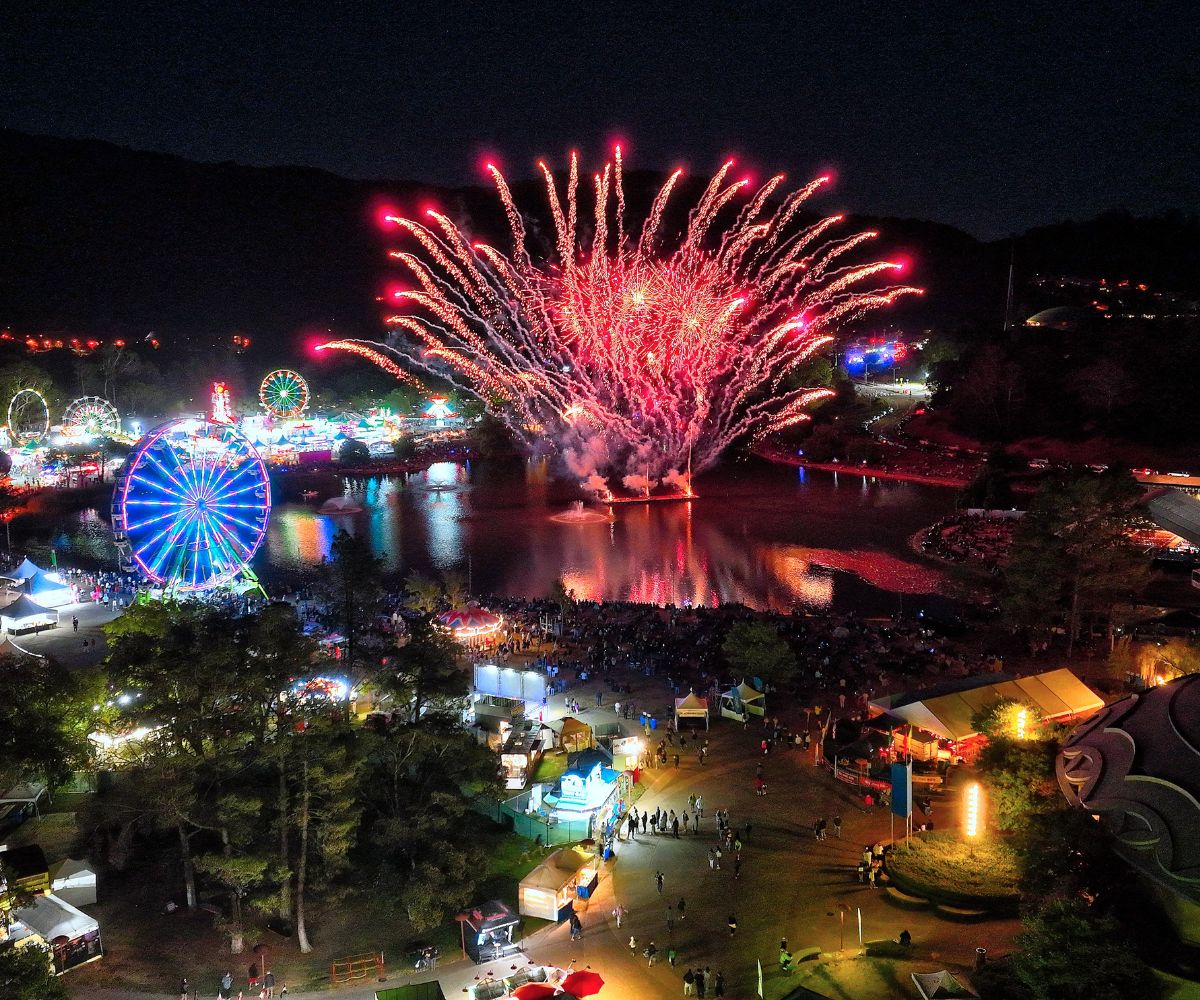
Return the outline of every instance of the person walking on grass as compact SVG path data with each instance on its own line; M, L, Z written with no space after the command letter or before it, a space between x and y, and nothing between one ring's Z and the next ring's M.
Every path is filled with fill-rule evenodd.
M687 997L695 996L695 976L690 966L686 971L683 977L683 995Z
M653 940L651 940L648 945L645 952L648 962L648 967L652 967L655 963L657 952L657 948Z
M677 959L678 955L676 947L672 944L668 946L667 957L668 962L671 967L675 967L677 963Z
M731 937L735 935L737 928L737 919L735 915L731 913L727 920L727 925L729 928L729 932Z

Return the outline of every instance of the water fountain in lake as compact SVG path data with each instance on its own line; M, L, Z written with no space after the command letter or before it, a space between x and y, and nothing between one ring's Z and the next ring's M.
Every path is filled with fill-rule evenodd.
M551 516L550 520L558 523L571 524L588 524L613 522L614 517L611 511L586 508L583 500L575 500L568 510Z

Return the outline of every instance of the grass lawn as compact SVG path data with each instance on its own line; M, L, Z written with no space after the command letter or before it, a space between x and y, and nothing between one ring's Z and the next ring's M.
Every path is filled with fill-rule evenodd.
M386 886L382 891L366 878L347 886L343 897L327 906L311 905L308 929L314 952L302 956L293 937L281 935L260 925L246 932L246 954L230 956L226 940L217 932L210 912L162 914L161 909L167 898L183 899L179 865L168 841L156 851L138 855L136 864L125 873L101 872L99 904L88 909L100 922L107 952L103 960L71 973L73 984L169 993L185 974L202 993L212 994L223 971L231 970L238 984L244 984L253 946L261 942L271 946L269 962L280 984L294 989L328 989L330 960L383 951L390 983L400 986L408 970L405 959L410 946L418 941L435 943L450 961L459 955L460 931L453 918L431 931L415 932L401 911L388 905ZM547 851L471 813L475 838L489 851L488 875L475 894L478 901L498 897L516 909L518 881L542 860ZM523 933L528 935L545 924L526 917ZM222 898L201 899L223 909Z
M567 767L568 754L564 751L553 751L545 754L540 760L533 776L532 783L551 783L557 781Z
M899 843L888 855L887 870L900 889L935 899L997 901L1016 898L1020 870L1018 856L1004 841L994 838L984 838L972 846L955 832L936 831L912 838L910 848Z

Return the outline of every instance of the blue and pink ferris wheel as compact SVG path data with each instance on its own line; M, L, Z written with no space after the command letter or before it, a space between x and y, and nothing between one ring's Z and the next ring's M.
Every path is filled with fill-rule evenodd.
M187 592L204 591L229 583L243 574L265 538L271 503L270 485L264 463L252 444L232 425L199 418L181 418L162 424L145 435L132 450L118 479L112 502L113 530L126 565L165 589Z

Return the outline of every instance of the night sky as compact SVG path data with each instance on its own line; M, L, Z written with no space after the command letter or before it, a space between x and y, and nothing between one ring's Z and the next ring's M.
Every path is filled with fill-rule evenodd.
M478 180L481 154L493 152L514 176L529 171L538 157L561 160L572 145L599 157L612 137L625 140L629 167L711 169L731 153L756 174L781 169L796 177L832 166L840 179L827 207L934 219L988 238L1121 205L1137 213L1200 208L1200 18L1197 4L1079 4L637 3L279 3L9 3L0 19L7 41L0 49L0 123L26 131L106 140L202 160L318 166L347 176L416 179L449 184Z

